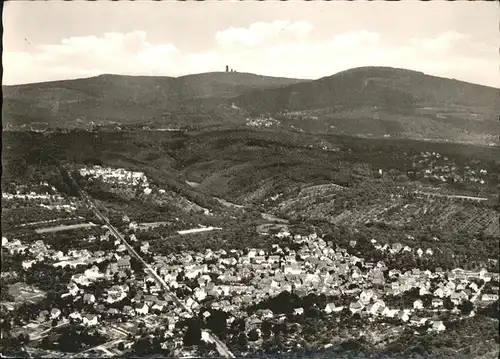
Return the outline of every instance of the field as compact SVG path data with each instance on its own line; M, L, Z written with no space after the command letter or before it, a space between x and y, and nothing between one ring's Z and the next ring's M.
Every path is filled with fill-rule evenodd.
M8 292L15 300L17 306L21 303L35 303L43 299L45 295L44 291L38 289L32 286L28 285L24 283L18 282L8 287Z

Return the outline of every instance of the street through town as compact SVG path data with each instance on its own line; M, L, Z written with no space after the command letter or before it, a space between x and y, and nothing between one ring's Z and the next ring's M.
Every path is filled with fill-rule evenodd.
M173 301L187 312L193 316L195 315L193 311L173 293L168 285L156 272L149 264L145 262L142 258L109 221L108 218L101 213L95 204L88 196L78 185L69 172L64 169L84 200L89 206L97 217L102 220L115 238L125 245L131 256L132 256L142 263L147 273L165 290L165 294L172 298ZM222 357L231 358L235 357L232 353L222 341L208 330L210 340L211 340L215 343L217 350Z

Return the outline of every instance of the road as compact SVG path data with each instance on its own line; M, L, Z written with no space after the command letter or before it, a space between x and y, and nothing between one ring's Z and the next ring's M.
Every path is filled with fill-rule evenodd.
M195 317L195 313L183 302L175 296L168 285L156 272L150 265L143 260L143 259L125 239L109 221L107 217L102 214L94 203L82 189L81 189L68 171L66 171L69 177L77 189L78 189L81 196L89 206L97 217L104 222L109 229L112 235L122 243L127 249L131 255L143 264L146 273L147 273L165 290L165 294L172 298L174 302L188 313ZM210 338L215 344L218 352L222 357L229 358L233 358L235 357L223 342L212 333L209 332Z
M489 198L482 197L478 197L459 195L451 195L440 193L433 193L429 192L415 191L416 194L418 194L426 196L437 197L441 197L451 199L456 199L469 200L481 202L482 201L487 201L488 199Z

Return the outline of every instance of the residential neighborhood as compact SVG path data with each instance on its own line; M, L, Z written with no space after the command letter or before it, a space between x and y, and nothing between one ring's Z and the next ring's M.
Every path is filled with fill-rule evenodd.
M150 242L137 240L129 225L131 243L146 260L147 268L139 262L129 248L107 225L97 226L87 235L81 236L64 250L40 240L33 241L26 235L21 238L2 236L2 254L20 260L2 270L2 279L8 282L8 295L25 297L28 312L18 312L19 301L2 300L2 325L10 327L13 337L27 336L29 341L46 339L52 328L79 327L97 331L104 342L96 348L103 354L119 355L133 346L136 339L148 332L160 333L160 345L180 355L187 355L181 323L197 317L210 328L211 316L223 315L226 330L232 330L232 323L246 323L238 331L231 334L232 338L248 337L247 354L258 348L267 323L292 325L314 308L324 317L341 323L353 316L360 316L371 326L378 328L386 323L397 323L402 328L424 328L429 332L442 332L447 330L445 322L473 317L477 311L498 299L498 273L491 273L484 269L473 271L457 268L450 271L389 268L384 261L373 262L352 254L350 247L341 248L313 233L307 235L295 234L285 226L273 236L281 240L269 250L256 248L238 249L206 249L202 252L184 251L167 255L156 255L150 252ZM408 253L416 257L432 257L433 249L404 246L400 243L382 245L373 239L369 245L388 258ZM67 282L56 289L40 288L36 278L45 275L67 278ZM296 304L286 304L287 310L275 312L266 303L288 295L298 299ZM199 233L218 229L211 227L187 229L178 233ZM120 177L147 182L141 174L130 176L118 171ZM201 337L210 345L214 344L208 332ZM133 218L124 214L124 223L134 223ZM36 199L45 196L31 193L29 199ZM4 194L5 200L14 200L14 195ZM111 178L110 171L96 172ZM296 334L288 339L291 343L299 338ZM314 304L303 302L310 297ZM162 284L167 283L168 292Z

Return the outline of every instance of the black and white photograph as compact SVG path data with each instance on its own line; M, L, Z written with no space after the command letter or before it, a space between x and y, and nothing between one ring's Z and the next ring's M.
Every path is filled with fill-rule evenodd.
M500 182L500 5L494 1L142 1L8 1L3 4L2 83L0 358L72 358L465 359L498 359L500 354L499 322Z

